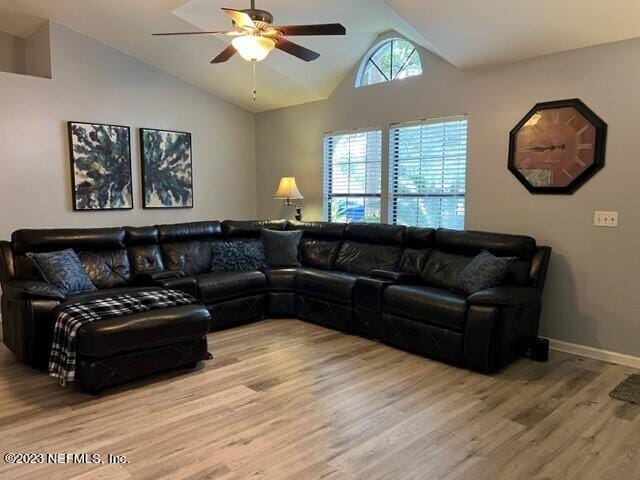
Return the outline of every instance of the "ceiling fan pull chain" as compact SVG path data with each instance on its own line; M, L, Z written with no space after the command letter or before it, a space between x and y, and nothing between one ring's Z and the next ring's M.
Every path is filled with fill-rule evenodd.
M257 96L256 77L256 61L254 61L252 62L253 74L253 100L255 103Z

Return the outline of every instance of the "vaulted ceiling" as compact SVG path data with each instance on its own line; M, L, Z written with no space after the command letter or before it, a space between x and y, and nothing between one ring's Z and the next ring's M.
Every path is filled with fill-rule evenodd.
M279 24L341 22L348 28L347 37L297 37L296 41L323 54L318 61L306 63L278 51L273 52L257 66L258 98L254 103L251 98L251 65L237 56L225 64L211 65L210 61L226 44L227 38L211 36L187 37L151 37L152 32L203 29L227 29L231 24L219 7L248 8L248 0L0 0L0 28L16 35L27 35L38 17L46 18L100 41L254 112L325 99L357 63L381 33L394 29L460 68L473 68L516 61L541 55L640 36L640 3L636 0L538 0L534 2L507 0L304 0L257 0L257 7L271 11ZM15 13L32 16L18 22Z
M441 56L458 67L464 69L512 62L563 51L633 38L640 36L640 1L635 0L384 0L396 13L406 19L439 50Z

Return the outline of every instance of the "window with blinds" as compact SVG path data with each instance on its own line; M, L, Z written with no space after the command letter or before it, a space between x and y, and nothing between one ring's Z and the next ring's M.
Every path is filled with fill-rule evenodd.
M467 121L465 117L454 117L438 120L396 125L391 128L389 142L390 216L391 223L424 227L460 229L464 229L467 143Z
M324 138L324 205L325 217L328 221L337 222L381 222L382 139L382 130L377 130L338 134L327 134Z

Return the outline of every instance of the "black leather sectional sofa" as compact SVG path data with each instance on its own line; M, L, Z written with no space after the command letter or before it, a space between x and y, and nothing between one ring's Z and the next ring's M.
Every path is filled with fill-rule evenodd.
M145 285L180 289L195 295L210 313L210 320L197 310L190 312L194 337L202 336L201 327L203 320L213 330L270 317L298 318L342 331L370 337L405 350L483 372L492 372L504 367L531 346L537 336L542 294L551 249L540 246L531 237L469 231L438 230L376 224L341 224L317 222L259 221L229 221L99 229L16 230L10 242L0 242L0 271L4 341L20 361L38 368L46 367L56 307L66 300L55 287L40 281L25 253L74 248L98 291L90 295ZM244 272L211 272L212 242L258 238L262 228L303 230L299 253L302 267ZM483 248L499 256L517 256L502 285L467 296L448 288L460 270Z

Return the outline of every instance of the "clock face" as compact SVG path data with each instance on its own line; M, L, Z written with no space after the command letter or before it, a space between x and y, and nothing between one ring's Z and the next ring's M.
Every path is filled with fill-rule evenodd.
M540 103L529 113L511 133L509 168L528 189L534 193L570 193L598 170L603 164L605 124L579 100Z

